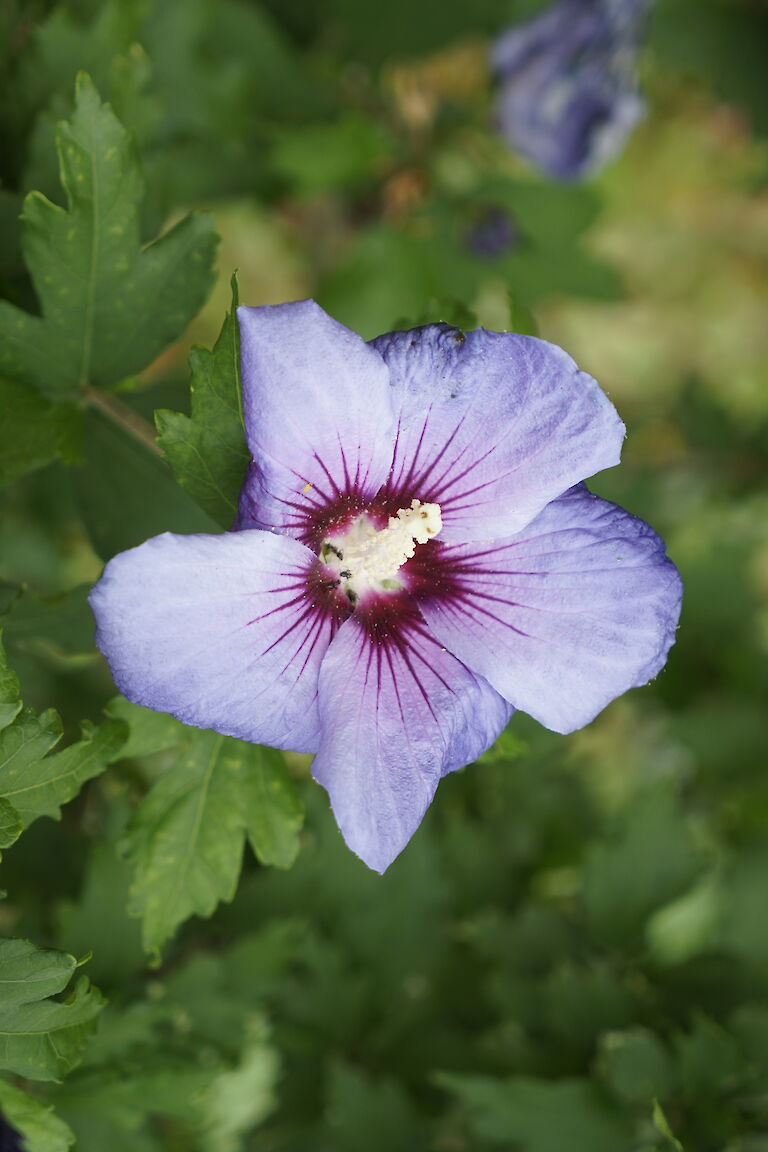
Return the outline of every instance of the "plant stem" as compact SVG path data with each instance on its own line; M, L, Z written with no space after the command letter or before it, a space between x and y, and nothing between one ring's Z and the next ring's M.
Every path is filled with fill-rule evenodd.
M152 425L127 405L113 393L86 386L82 389L82 395L88 404L121 428L159 457L162 453L157 443L155 431Z

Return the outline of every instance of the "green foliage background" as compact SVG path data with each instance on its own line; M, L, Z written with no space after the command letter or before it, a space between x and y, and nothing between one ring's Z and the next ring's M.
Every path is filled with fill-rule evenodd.
M489 38L542 5L533 0L389 0L64 0L8 0L0 9L0 578L0 849L0 1115L35 1152L299 1152L768 1152L768 491L768 155L766 7L757 0L657 0L642 65L650 112L619 161L585 185L553 186L512 154L490 129ZM234 302L254 305L310 296L365 336L433 319L538 333L566 347L610 392L630 430L623 465L594 484L664 534L687 588L678 642L657 682L614 703L591 727L566 739L519 718L479 763L446 779L414 842L382 879L347 852L304 759L190 729L119 699L95 647L86 595L108 557L157 533L226 529L244 466ZM501 211L513 222L513 243L493 257L473 252L467 237Z

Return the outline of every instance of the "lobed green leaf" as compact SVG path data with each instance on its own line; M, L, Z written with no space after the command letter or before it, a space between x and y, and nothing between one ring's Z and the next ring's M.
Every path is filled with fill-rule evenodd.
M105 1002L99 993L84 976L77 984L71 997L63 1002L49 1000L38 1003L24 1003L5 1011L0 1019L0 1067L30 1079L57 1080L64 1076L79 1062L83 1048L95 1028L95 1021Z
M51 1106L41 1101L4 1080L0 1080L0 1110L9 1123L13 1126L23 1139L25 1152L65 1152L74 1144L75 1136L67 1124L54 1114Z
M0 629L0 730L6 727L15 719L22 707L20 696L20 687L17 675L8 665L2 640L2 629Z
M74 956L38 947L25 939L0 940L0 1011L22 1004L36 1001L63 991L77 967Z
M302 808L279 754L209 731L187 730L187 744L176 764L157 780L145 798L125 842L135 870L131 893L131 910L143 920L143 941L148 951L157 952L183 921L192 915L210 916L219 902L231 900L236 890L246 835L262 861L288 867L296 856Z
M460 1075L442 1073L436 1078L439 1084L455 1094L468 1110L470 1129L477 1137L508 1146L515 1143L529 1152L612 1152L631 1152L634 1143L631 1122L587 1080L563 1077L551 1082L530 1077L517 1076L502 1080L489 1077Z
M95 1020L103 1005L101 996L84 977L79 980L70 996L64 1001L50 1000L51 996L64 990L78 964L73 956L38 947L25 940L0 940L0 1068L31 1079L55 1080L66 1074L79 1060L85 1043L95 1027Z
M23 825L20 815L6 799L0 797L0 850L9 847L16 841L23 830Z
M283 755L272 748L257 748L257 755L251 755L249 764L242 781L240 800L249 840L255 854L262 864L287 868L295 862L299 847L299 835L303 822L303 805L291 778Z
M76 83L75 106L71 120L59 125L56 138L62 184L68 203L64 209L34 191L24 201L22 248L37 294L42 315L32 315L7 302L0 302L0 372L19 383L31 385L50 396L62 396L91 385L107 387L143 369L181 332L206 299L212 280L216 238L210 216L189 214L154 243L142 248L139 233L139 212L143 191L139 164L128 135L107 104L102 104L90 77L80 72Z
M86 722L82 726L82 738L59 753L48 754L61 738L63 730L60 716L52 708L39 715L31 709L22 709L18 679L7 664L0 634L0 848L7 847L17 839L21 831L41 815L59 819L61 806L73 798L87 780L101 773L117 755L127 736L128 726L120 719L109 719L98 728Z
M191 416L165 409L155 412L158 441L178 482L212 518L225 528L230 527L236 514L238 495L250 456L246 444L242 410L240 368L240 341L236 310L239 302L237 280L232 276L232 305L213 350L194 348L190 358L191 380L190 384Z
M59 739L61 732L60 721L55 712L48 712L39 718L26 711L20 720L0 736L0 794L12 803L25 827L41 816L59 817L61 806L76 796L86 781L101 773L116 756L127 736L126 726L121 721L108 721L96 728L86 722L83 726L83 739L56 754L46 757L45 752Z

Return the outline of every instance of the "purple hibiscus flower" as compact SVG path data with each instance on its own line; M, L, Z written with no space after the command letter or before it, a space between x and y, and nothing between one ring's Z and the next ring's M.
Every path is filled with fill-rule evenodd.
M241 308L243 408L252 461L243 487L235 530L221 535L162 535L112 559L92 595L98 642L123 693L134 702L172 714L189 724L285 749L314 753L313 776L326 788L346 843L373 869L384 871L415 832L442 776L477 758L495 739L518 707L559 733L586 725L612 698L658 673L674 638L681 593L679 577L658 536L644 522L588 492L581 480L618 462L624 429L608 398L563 350L536 338L435 324L365 342L308 300L271 307Z
M581 178L618 154L645 109L636 83L636 57L648 0L561 0L530 21L511 28L492 46L492 66L499 79L498 118L501 135L536 166L558 180Z

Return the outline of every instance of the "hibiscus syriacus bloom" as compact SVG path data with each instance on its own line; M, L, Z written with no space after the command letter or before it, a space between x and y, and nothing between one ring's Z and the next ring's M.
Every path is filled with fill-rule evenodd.
M384 871L415 832L442 776L476 759L497 738L516 707L563 734L586 724L615 696L657 674L673 640L680 604L680 581L659 537L642 521L588 492L581 480L618 462L625 429L600 387L560 349L536 338L435 324L365 342L308 300L271 307L241 308L243 411L252 461L241 494L236 528L222 535L162 535L112 559L92 595L98 643L122 692L134 702L242 739L315 755L312 775L326 788L346 843L373 869Z
M561 0L532 20L512 27L493 44L492 65L499 79L498 118L501 134L535 165L556 179L567 180L582 177L618 154L643 113L644 106L636 84L636 58L648 0Z

